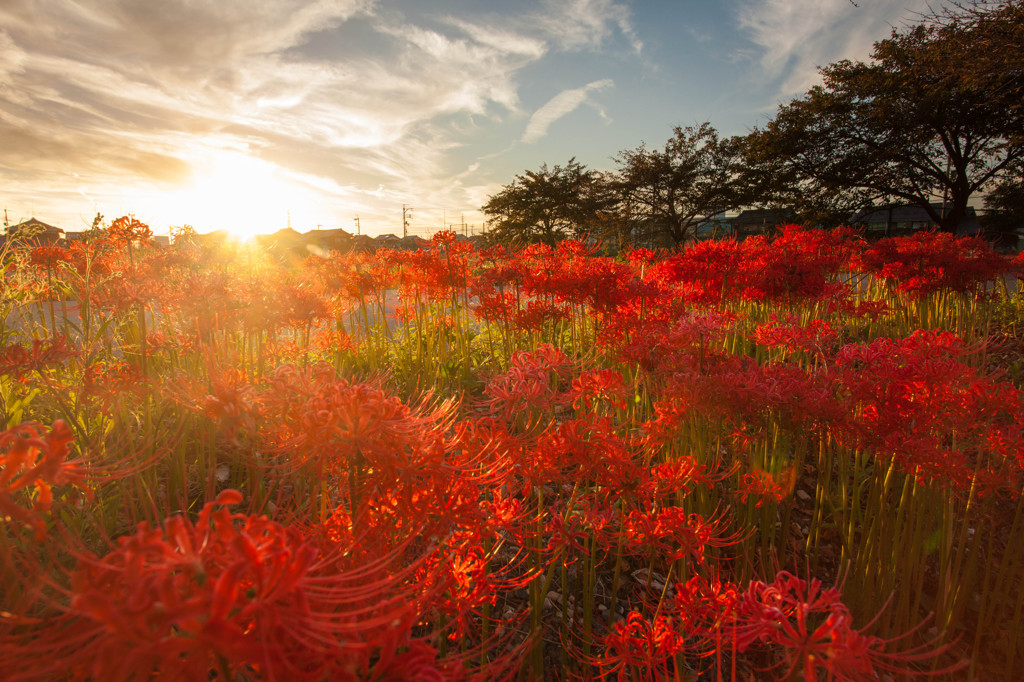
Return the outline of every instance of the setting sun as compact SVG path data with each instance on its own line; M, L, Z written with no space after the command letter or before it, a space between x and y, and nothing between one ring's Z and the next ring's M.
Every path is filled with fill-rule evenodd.
M193 178L180 190L167 193L158 199L160 205L153 207L154 211L164 216L174 224L190 224L201 232L225 230L243 239L249 238L256 234L268 234L288 226L290 216L294 219L317 200L309 191L276 165L237 151L217 151L208 159L194 165Z

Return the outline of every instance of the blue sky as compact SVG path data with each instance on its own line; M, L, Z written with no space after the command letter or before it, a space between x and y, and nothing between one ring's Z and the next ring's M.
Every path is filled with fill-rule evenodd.
M641 145L661 146L675 127L710 121L723 135L742 134L769 119L778 106L817 82L816 67L843 58L866 59L874 42L915 20L928 4L920 0L778 0L670 1L562 0L504 1L274 0L3 0L0 10L0 198L12 223L32 216L72 231L88 226L97 210L110 218L131 212L162 234L172 225L191 224L201 232L224 228L240 233L267 233L289 224L298 230L341 227L354 232L357 214L364 234L401 233L402 205L412 206L412 232L427 235L445 223L480 224L479 206L518 173L575 159L593 169L612 170L616 153Z

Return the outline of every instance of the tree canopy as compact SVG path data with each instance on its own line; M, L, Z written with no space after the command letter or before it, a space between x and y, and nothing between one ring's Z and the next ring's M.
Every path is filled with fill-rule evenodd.
M634 224L644 225L649 229L667 234L677 246L692 236L697 225L724 211L736 208L744 203L738 179L742 157L738 139L720 139L716 130L708 122L696 127L675 127L673 136L666 142L663 150L649 150L643 145L635 149L621 152L616 158L619 168L618 180L615 185L626 210L640 220Z
M561 237L595 233L634 237L664 234L677 246L694 236L696 226L721 212L750 206L792 210L805 223L829 226L844 224L861 208L908 204L920 206L942 230L954 231L968 215L970 199L978 193L993 193L992 208L1015 221L1024 167L1024 33L1024 0L965 0L933 13L876 43L868 62L845 60L820 68L823 83L779 108L774 118L745 137L721 138L710 122L693 127L677 127L662 149L639 146L616 155L617 172L604 174L588 170L576 161L519 175L483 206L499 241L553 241Z
M942 230L952 231L966 215L970 196L1019 168L1024 154L1020 110L1007 109L1014 92L1019 93L1020 72L1002 62L991 71L980 71L970 64L988 62L984 52L993 49L997 33L982 19L1021 5L1013 1L988 12L948 14L940 21L925 22L876 43L869 63L843 60L820 69L825 83L810 90L807 95L780 107L775 119L746 138L749 164L779 164L793 177L792 194L846 199L846 204L909 203L920 205ZM980 48L975 40L983 31L989 42ZM1003 50L1019 49L1003 44Z
M601 223L601 212L610 205L601 174L589 170L572 157L564 167L556 165L550 170L546 163L537 171L528 171L516 176L515 180L489 199L481 209L489 218L489 230L493 240L508 243L553 243L561 238L582 236Z

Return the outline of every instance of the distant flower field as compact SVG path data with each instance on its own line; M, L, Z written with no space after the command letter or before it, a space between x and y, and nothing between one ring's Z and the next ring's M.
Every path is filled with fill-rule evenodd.
M95 240L64 246L4 246L0 336L0 678L7 680L459 680L466 679L749 680L1018 679L1024 663L1024 308L1014 280L1024 263L994 253L981 240L931 232L867 243L854 232L785 228L774 238L701 242L671 254L637 249L611 259L582 243L480 250L450 233L437 234L428 249L292 257L244 247L200 248L184 237L166 249L150 245L148 226L126 216Z

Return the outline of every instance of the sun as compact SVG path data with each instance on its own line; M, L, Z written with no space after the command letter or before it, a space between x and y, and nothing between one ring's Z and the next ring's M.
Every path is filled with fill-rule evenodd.
M172 224L190 224L199 232L225 230L243 240L255 235L272 233L287 226L290 216L304 211L316 200L310 190L290 177L287 172L274 164L238 151L228 150L217 150L204 159L193 164L193 176L189 183L177 191L165 195L166 204L163 211Z

